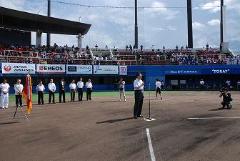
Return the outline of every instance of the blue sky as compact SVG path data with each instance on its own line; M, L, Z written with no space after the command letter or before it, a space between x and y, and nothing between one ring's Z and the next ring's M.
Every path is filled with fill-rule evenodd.
M86 8L75 5L66 5L56 2L57 0L52 0L52 16L54 17L78 21L80 16L82 22L93 24L88 34L84 37L83 44L93 46L97 45L104 48L106 44L111 47L115 46L122 49L127 44L134 44L134 10L132 9L91 8ZM153 44L157 48L162 48L163 45L169 48L173 48L177 45L182 46L186 46L187 42L187 29L186 8L167 8L170 7L182 7L186 6L186 0L139 0L139 6L160 7L162 8L139 9L139 43L144 45L143 46L150 49ZM194 47L203 47L207 42L212 46L219 46L219 20L220 14L219 10L220 0L192 0L193 6L193 15ZM226 32L225 41L229 42L231 49L240 51L240 0L225 0L226 8ZM47 11L47 0L0 0L0 6L26 11L39 14L46 15ZM134 6L134 0L58 0L62 1L90 5L102 5L125 6ZM57 44L62 45L66 44L70 45L77 44L76 36L54 35L52 37L52 43L56 42ZM33 33L32 40L34 44L35 41L35 37ZM45 34L43 38L43 43L45 43Z

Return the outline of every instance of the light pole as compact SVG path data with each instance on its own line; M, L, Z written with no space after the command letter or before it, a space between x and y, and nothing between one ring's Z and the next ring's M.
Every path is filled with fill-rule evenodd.
M187 15L188 29L188 48L193 48L193 36L192 21L192 0L187 0Z
M137 49L138 49L138 13L137 0L135 0L135 41L134 48Z
M51 15L51 0L48 0L48 9L47 16L50 17ZM47 33L47 46L50 47L50 41L51 41L50 37L50 33Z
M223 16L224 12L223 14L224 2L224 0L219 0L221 1L220 8L220 50L222 53L224 41L224 27L223 22L224 24L223 20L224 22Z

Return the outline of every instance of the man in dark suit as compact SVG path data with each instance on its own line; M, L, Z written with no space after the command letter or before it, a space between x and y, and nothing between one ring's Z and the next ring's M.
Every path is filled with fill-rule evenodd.
M61 79L59 86L59 101L61 104L62 101L62 97L63 99L63 103L65 103L65 83L64 79Z

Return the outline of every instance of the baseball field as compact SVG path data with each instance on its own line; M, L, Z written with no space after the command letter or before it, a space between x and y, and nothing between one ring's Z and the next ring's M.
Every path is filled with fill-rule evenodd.
M229 110L219 110L221 99L218 92L192 91L179 92L169 91L163 93L163 100L156 99L153 91L150 95L151 109L151 116L157 120L151 121L145 121L144 118L133 119L132 114L134 101L132 92L127 92L127 102L119 102L118 92L98 92L92 94L93 101L69 102L61 104L47 104L47 95L45 95L46 105L36 105L36 96L33 97L34 104L32 112L28 120L19 110L15 119L13 119L14 108L14 96L10 97L10 109L0 111L0 161L155 161L238 161L240 157L240 106L239 92L232 92L233 102L233 109ZM147 118L148 114L149 101L148 92L145 92L145 98L143 108L143 116ZM69 94L67 94L67 100L69 100Z

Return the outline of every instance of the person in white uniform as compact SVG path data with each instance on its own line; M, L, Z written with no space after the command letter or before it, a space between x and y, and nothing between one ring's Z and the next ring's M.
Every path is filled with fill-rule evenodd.
M22 107L22 99L23 85L21 83L21 79L18 79L15 85L14 86L15 93L16 103L16 107Z
M41 105L42 104L43 106L44 102L44 94L45 88L42 82L43 81L40 81L36 88L36 90L38 94L38 105Z
M82 101L83 95L83 91L84 83L81 77L80 79L77 83L78 97L78 101Z
M8 108L9 100L9 93L10 85L8 84L6 78L5 80L4 78L3 83L0 84L1 94L1 105L2 109Z
M162 99L161 91L162 85L162 84L160 80L158 79L156 79L156 84L155 82L156 90L156 98L158 98L158 93L160 95L161 101Z
M54 82L53 83L53 79L50 79L50 83L48 84L49 96L49 105L52 101L55 105L55 98L56 86Z
M75 94L77 87L76 82L75 84L75 80L71 80L73 81L69 84L71 98L71 102L74 102L75 100Z
M126 102L125 88L125 82L122 77L121 79L120 77L119 83L119 87L120 97L120 101L122 101L122 95L125 102Z
M91 80L92 79L88 79L88 82L86 82L87 93L86 91L87 95L87 101L90 100L91 100L91 95L93 86Z

